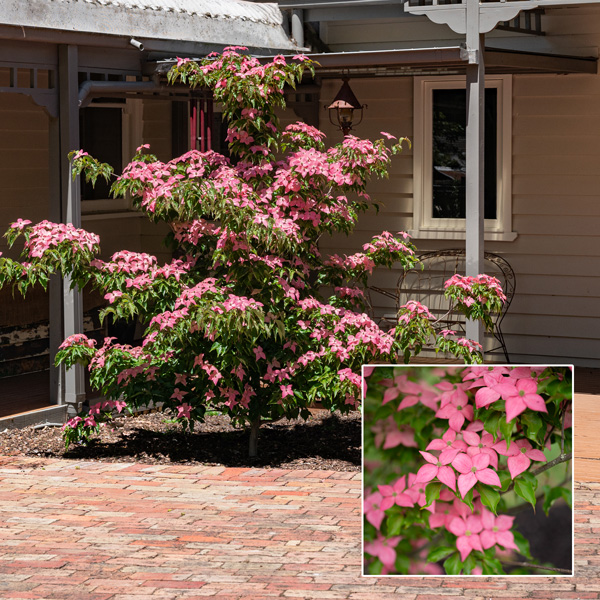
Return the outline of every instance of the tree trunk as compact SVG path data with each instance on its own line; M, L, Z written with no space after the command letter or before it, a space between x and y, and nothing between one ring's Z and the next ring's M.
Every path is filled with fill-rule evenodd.
M251 422L250 430L249 447L249 457L253 458L257 456L257 450L259 430L261 423L261 419L262 418L258 417Z

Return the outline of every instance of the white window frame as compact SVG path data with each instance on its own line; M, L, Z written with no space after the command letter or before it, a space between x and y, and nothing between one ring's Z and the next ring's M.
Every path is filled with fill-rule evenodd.
M414 77L414 112L413 169L414 184L413 193L413 228L410 232L414 238L427 239L465 239L466 219L446 219L432 218L432 107L433 89L466 89L466 77L458 76ZM485 240L504 241L512 241L518 236L512 229L512 77L508 75L486 75L485 82L486 88L496 88L498 104L497 157L497 206L496 219L485 219Z
M122 129L121 133L122 161L120 168L124 168L135 154L136 148L142 144L143 130L143 101L139 99L127 99L124 104L101 103L91 103L87 108L109 108L122 111ZM94 200L82 200L81 205L82 215L120 213L133 210L131 199L128 195L124 198L110 198Z

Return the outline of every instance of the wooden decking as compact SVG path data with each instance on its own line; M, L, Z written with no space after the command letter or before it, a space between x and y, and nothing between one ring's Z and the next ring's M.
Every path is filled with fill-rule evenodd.
M574 446L575 462L574 473L576 481L588 481L600 482L600 438L599 434L600 422L600 395L582 394L575 394L574 409L574 421L575 429Z

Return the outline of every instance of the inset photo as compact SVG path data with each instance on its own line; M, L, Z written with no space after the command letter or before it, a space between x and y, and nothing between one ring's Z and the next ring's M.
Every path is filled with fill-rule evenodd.
M363 575L380 576L448 575L573 576L572 456L573 390L572 366L467 366L441 365L399 365L363 366L364 388L363 444Z

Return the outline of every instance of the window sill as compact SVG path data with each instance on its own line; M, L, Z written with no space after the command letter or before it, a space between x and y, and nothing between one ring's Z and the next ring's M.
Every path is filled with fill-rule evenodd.
M429 240L433 239L448 240L466 240L466 234L464 230L458 230L422 229L412 229L407 231L413 239L425 239ZM504 241L509 242L513 241L517 238L518 234L517 232L484 231L484 237L485 241Z
M93 221L114 219L135 218L142 218L146 215L138 211L128 210L123 210L121 211L113 211L90 213L86 214L82 214L82 221Z

